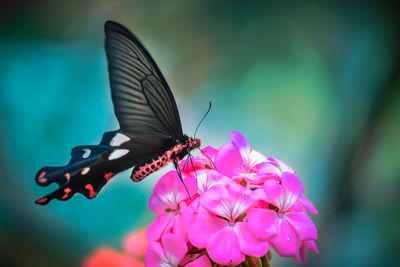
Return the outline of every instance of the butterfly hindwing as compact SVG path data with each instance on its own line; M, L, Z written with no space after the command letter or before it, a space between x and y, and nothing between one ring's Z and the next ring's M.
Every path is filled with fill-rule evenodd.
M132 165L123 156L129 152L129 148L120 148L122 145L130 140L127 136L122 134L118 131L114 131L105 133L99 145L78 146L73 148L71 152L71 159L67 165L59 167L44 167L38 172L35 178L37 184L41 186L47 186L52 183L58 183L59 189L43 198L39 199L36 203L43 204L47 204L51 199L56 198L60 200L67 200L76 193L80 193L89 198L95 197L100 190L116 172L121 167L129 168ZM117 159L120 163L112 161Z
M56 167L44 167L36 174L36 181L38 185L47 186L52 183L57 183L60 187L52 193L35 201L39 204L47 204L51 199L68 200L76 193L80 193L89 198L94 198L106 183L116 174L133 166L140 165L162 154L172 146L174 142L171 138L162 136L142 136L131 139L121 131L114 131L105 133L99 145L78 146L73 148L71 152L71 159L66 166Z

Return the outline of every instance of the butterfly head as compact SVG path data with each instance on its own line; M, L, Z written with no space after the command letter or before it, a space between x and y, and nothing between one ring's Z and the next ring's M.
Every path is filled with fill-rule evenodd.
M186 137L185 144L186 142L186 147L188 151L189 152L194 149L196 149L200 147L201 143L200 139L198 138L194 138Z
M192 138L193 143L192 141L192 145L193 149L196 149L200 147L201 146L201 142L199 138L195 138L194 141Z

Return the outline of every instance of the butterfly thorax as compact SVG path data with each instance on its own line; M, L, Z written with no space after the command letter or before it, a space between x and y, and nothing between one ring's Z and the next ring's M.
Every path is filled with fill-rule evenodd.
M181 160L190 153L191 150L195 149L200 147L201 142L199 138L194 139L184 135L179 142L178 142L173 146L169 149L164 152L163 154L152 160L134 168L131 178L133 182L138 182L142 180L150 174L165 166L170 162L177 162Z

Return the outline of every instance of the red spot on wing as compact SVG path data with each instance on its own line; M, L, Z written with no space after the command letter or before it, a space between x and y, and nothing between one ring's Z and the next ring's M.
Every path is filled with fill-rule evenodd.
M64 199L63 200L69 197L69 193L71 192L71 189L67 187L67 188L64 189L64 191L65 195L60 199Z
M92 198L96 197L97 193L95 191L94 193L93 186L91 184L87 184L85 187L88 191L89 189L90 194L90 198Z
M108 182L114 175L114 173L110 172L109 173L105 173L104 178L105 176L106 182L107 184Z
M70 174L69 173L65 173L65 176L68 181L70 180Z
M35 201L37 202L35 203L42 204L46 203L48 199L46 198L48 197L43 197L41 198Z

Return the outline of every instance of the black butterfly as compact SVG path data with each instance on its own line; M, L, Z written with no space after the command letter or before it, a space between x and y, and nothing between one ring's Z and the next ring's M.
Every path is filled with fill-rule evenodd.
M183 134L178 110L173 96L167 83L151 56L135 36L125 27L115 22L107 21L105 25L105 45L114 110L120 126L120 130L104 133L100 144L74 147L71 152L72 157L68 165L60 167L43 167L35 177L37 185L46 186L56 181L60 188L48 195L37 200L36 203L44 205L54 198L61 200L68 200L76 193L80 193L90 199L95 197L101 189L115 174L134 166L131 178L135 183L172 161L180 174L178 162L192 150L200 147L200 140L190 138Z

